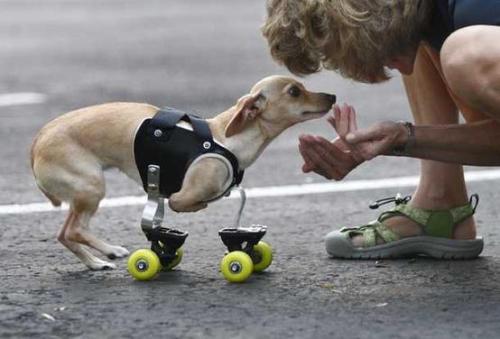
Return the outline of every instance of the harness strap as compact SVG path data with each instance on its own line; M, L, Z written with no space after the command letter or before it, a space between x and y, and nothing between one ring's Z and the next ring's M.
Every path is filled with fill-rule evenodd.
M393 210L384 212L380 215L378 220L382 222L386 219L396 215L403 215L417 223L422 227L424 234L437 237L452 238L455 225L466 219L474 214L478 201L478 197L475 193L467 204L445 210L429 210L412 207L405 203L397 205Z
M200 138L204 141L210 142L210 147L205 148L208 152L212 146L212 135L207 123L202 119L196 116L188 114L174 108L169 107L165 107L160 109L152 119L152 123L157 127L170 129L175 128L177 123L182 120L191 124L193 128L194 133Z

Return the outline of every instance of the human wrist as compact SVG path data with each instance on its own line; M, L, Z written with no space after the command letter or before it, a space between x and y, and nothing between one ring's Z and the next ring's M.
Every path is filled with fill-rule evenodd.
M397 123L398 127L398 135L396 138L395 146L392 148L391 155L399 156L403 156L408 155L411 150L414 146L416 142L415 135L415 126L410 122L401 121Z

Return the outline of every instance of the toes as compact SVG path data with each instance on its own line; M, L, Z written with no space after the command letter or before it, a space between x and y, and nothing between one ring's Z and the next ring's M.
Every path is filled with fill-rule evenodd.
M101 269L99 270L111 270L116 269L116 265L115 265L111 263L106 263L108 264L103 265Z
M113 259L125 257L129 255L129 251L125 248L120 246L114 246L111 248L111 252L107 254L107 256L108 258L113 260Z
M90 269L95 271L102 270L109 270L116 269L116 265L112 263L107 262L102 260L96 260L92 262L87 264L87 265Z

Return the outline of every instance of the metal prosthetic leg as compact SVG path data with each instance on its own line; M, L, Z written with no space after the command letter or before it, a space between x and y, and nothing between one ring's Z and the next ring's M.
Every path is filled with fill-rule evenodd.
M235 220L233 228L224 228L219 231L219 234L223 242L230 251L242 250L246 252L259 242L265 234L268 226L258 225L253 225L250 227L240 227L241 218L246 202L246 194L244 189L240 187L233 189L238 191L240 195L240 205Z
M222 241L227 248L228 252L221 262L221 270L224 277L231 282L243 282L250 276L252 272L259 272L264 270L272 263L272 248L266 243L261 241L267 230L267 226L259 225L253 225L250 227L240 227L241 216L246 202L246 195L244 189L236 187L240 194L240 206L236 216L233 228L224 228L218 231Z
M162 226L164 215L164 199L160 192L160 167L156 165L149 165L147 175L147 189L148 199L144 209L141 221L141 227L147 238L151 243L151 249L141 249L136 251L129 257L128 264L129 273L137 280L149 280L153 278L162 270L170 270L180 262L182 257L182 247L189 233ZM248 227L240 227L241 216L246 202L245 190L238 188L240 195L240 205L232 228L220 229L219 234L228 251L221 261L220 266L222 275L230 282L245 282L253 272L262 272L272 263L272 248L266 243L261 241L267 230L267 226L255 225Z
M155 165L148 165L147 188L148 199L144 209L141 221L141 227L147 238L151 243L151 250L157 254L163 267L168 269L174 263L180 261L181 254L178 250L184 243L189 233L161 226L164 218L164 199L160 194L159 188L160 180L160 167Z

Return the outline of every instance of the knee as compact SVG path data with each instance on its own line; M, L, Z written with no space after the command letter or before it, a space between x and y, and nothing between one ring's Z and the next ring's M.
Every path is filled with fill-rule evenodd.
M498 56L493 55L491 51L491 41L484 36L482 26L470 26L459 30L450 35L443 45L440 54L442 68L446 80L451 90L457 95L466 99L470 99L476 97L480 91L490 84L493 79L490 72L492 65L498 62Z

